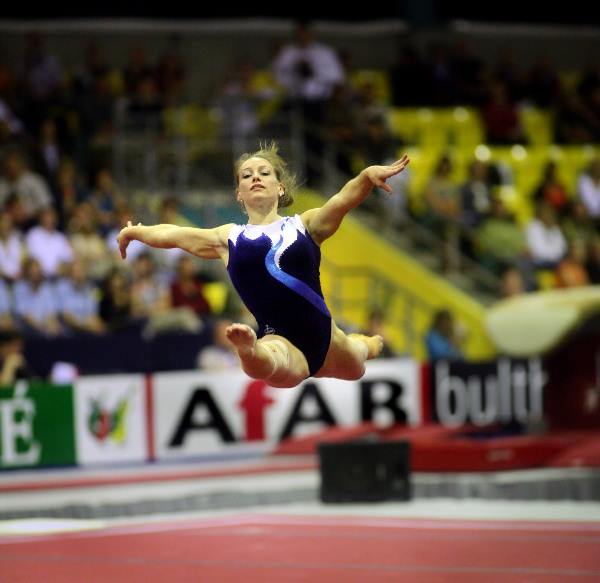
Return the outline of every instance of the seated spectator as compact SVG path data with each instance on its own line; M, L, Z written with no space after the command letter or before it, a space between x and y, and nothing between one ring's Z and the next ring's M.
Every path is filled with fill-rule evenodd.
M494 271L499 272L505 268L516 263L527 259L527 244L525 236L522 230L515 222L507 210L502 199L497 195L492 202L492 213L483 223L476 235L478 253L482 261Z
M458 269L460 253L459 246L459 222L461 211L460 190L451 177L453 169L451 159L445 154L439 160L432 177L425 189L424 196L426 207L426 213L424 217L425 224L434 232L440 236L443 245L440 256L443 260L444 270L450 272Z
M560 83L557 71L554 65L548 56L544 55L537 59L532 68L529 72L527 80L527 93L535 106L543 108L554 107L559 99L560 91Z
M542 269L555 269L558 264L565 256L567 249L567 245L566 240L556 220L556 216L552 207L547 202L541 202L537 207L536 218L529 222L526 228L526 233L528 248L531 257L535 267Z
M156 266L151 254L143 253L133 263L133 277L130 292L133 317L147 322L144 331L145 336L150 337L163 331L177 331L198 332L202 326L202 322L189 307L173 308L168 287L161 283L156 273Z
M164 249L153 248L149 250L142 244L146 251L150 253L155 264L157 272L157 276L164 284L170 284L175 274L177 264L180 258L188 253L180 248ZM163 224L181 224L180 209L180 204L177 198L169 196L162 200L159 209L158 223ZM127 223L124 221L120 228Z
M563 217L561 224L562 229L568 242L578 240L588 245L592 242L596 234L596 229L594 223L588 214L585 206L581 200L575 198L569 201L564 210Z
M23 244L21 233L14 228L13 219L12 215L7 212L0 212L0 277L12 282L20 277L22 261L25 255L25 248Z
M74 332L83 332L95 334L102 334L105 330L105 326L99 315L98 297L98 290L88 278L85 267L81 260L76 258L68 265L66 277L60 280L56 286L60 316L67 330Z
M44 279L43 273L40 263L32 257L25 261L23 271L23 278L14 284L14 302L15 312L21 325L26 333L48 336L55 336L60 334L62 330L58 317L58 301L54 285L48 281Z
M33 372L27 364L24 354L24 344L23 339L20 333L16 331L7 332L0 332L0 388L13 386L16 381L30 379L35 376Z
M485 131L487 143L498 145L507 144L524 143L526 142L517 107L511 100L505 85L501 82L497 80L492 80L489 85L488 90L488 97L486 102L481 109L481 115Z
M83 202L76 208L68 227L70 243L76 256L89 266L89 275L96 281L101 281L112 267L114 262L99 231L95 218L95 212L90 202Z
M197 359L197 366L202 369L215 371L220 370L230 370L239 368L239 359L233 346L226 336L226 328L232 324L232 320L219 320L215 322L213 329L213 343L200 350Z
M123 203L122 198L114 181L111 171L107 168L102 168L96 174L94 187L91 192L87 200L94 209L94 219L102 235L106 235L114 225L115 217L117 210Z
M554 139L557 143L564 144L587 144L594 142L594 135L590 128L589 114L584 103L577 95L570 92L563 92L560 97L554 117Z
M52 207L48 207L41 212L40 217L40 224L30 229L25 238L26 248L28 255L38 261L42 268L44 276L51 278L61 275L61 269L63 264L70 262L73 258L73 250L67 237L57 229L57 223L58 217L56 212Z
M37 167L49 185L54 185L63 155L62 147L58 140L58 131L56 121L50 117L46 117L41 123L37 145Z
M0 331L8 331L15 330L16 326L12 315L13 311L12 291L9 285L6 281L0 278Z
M462 359L463 355L460 346L460 335L456 328L453 316L448 310L443 309L435 313L433 319L431 326L425 338L428 360L433 361L441 359Z
M574 240L570 245L567 255L559 264L555 272L556 278L556 287L562 288L566 288L584 286L589 284L589 279L586 267L586 246L581 240Z
M109 273L103 283L99 311L100 316L106 327L111 331L118 331L132 326L134 322L132 315L131 300L128 280L124 273L119 269L115 267Z
M84 184L77 172L77 168L73 160L69 158L63 158L58 169L55 187L53 192L55 203L54 205L57 210L59 217L59 225L61 230L65 230L71 217L78 205L84 201L88 196L88 194Z
M138 82L135 93L131 99L127 110L130 129L140 131L150 130L154 131L162 129L162 114L164 107L163 101L159 93L156 79L154 75L150 74L141 78Z
M12 150L4 155L3 166L3 174L0 178L0 206L10 203L9 208L18 227L25 230L35 224L41 211L52 205L52 199L49 188L43 178L30 170L23 154L16 150Z
M121 257L117 237L120 231L128 222L134 214L131 208L126 205L122 205L117 210L114 221L105 238L105 242L106 246L112 255L114 263L121 263ZM133 260L143 253L148 252L148 247L138 241L132 241L128 247L127 252L127 257ZM160 250L168 252L173 250L168 249L164 250ZM179 248L177 251L181 251Z
M527 291L524 277L519 269L513 266L510 266L505 269L501 275L500 292L501 297L505 299L508 298L521 295Z
M549 161L544 168L542 180L538 187L535 189L533 198L537 202L543 200L549 203L557 212L561 212L566 206L569 198L566 188L557 175L557 165L555 161Z
M488 216L491 209L491 199L492 201L491 187L489 181L489 166L480 160L474 160L469 167L467 181L461 186L461 223L468 228L478 227L484 219Z
M585 206L588 214L594 221L600 221L600 156L593 159L587 172L582 173L579 177L577 187L578 195Z
M395 356L394 352L385 340L388 336L385 330L385 318L384 314L381 310L375 309L369 312L366 326L362 334L369 336L381 335L384 339L384 344L380 356L382 358L391 358Z
M180 257L175 278L171 284L171 302L173 307L187 307L193 310L194 313L201 318L205 318L210 315L210 306L204 294L204 283L199 275L195 262L191 255L187 254Z

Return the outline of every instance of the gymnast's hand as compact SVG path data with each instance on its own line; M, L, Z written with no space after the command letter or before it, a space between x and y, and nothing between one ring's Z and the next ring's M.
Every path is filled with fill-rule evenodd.
M126 259L126 251L127 247L131 241L135 239L132 234L132 230L133 226L131 221L128 221L126 227L122 228L117 237L117 240L119 245L119 249L122 259ZM141 223L138 223L138 227L142 225Z
M404 154L402 158L390 165L382 166L371 166L366 168L363 172L373 184L389 193L392 193L392 187L386 183L387 179L402 172L410 162L408 155Z

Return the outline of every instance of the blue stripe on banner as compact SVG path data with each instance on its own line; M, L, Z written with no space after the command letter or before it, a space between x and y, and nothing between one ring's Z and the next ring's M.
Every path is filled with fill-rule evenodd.
M280 269L275 262L275 254L283 243L283 235L281 235L279 240L271 249L267 254L265 258L265 265L270 275L278 281L305 299L326 316L332 317L325 303L324 299L305 283Z

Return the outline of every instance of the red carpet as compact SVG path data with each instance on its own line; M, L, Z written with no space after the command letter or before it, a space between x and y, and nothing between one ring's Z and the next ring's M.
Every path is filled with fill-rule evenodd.
M258 515L247 517L157 523L84 533L22 538L0 538L0 580L13 583L50 581L54 582L172 582L243 583L303 581L330 583L375 582L445 582L453 580L488 583L590 581L600 581L600 525L583 523L499 521L417 520L350 517L303 517Z

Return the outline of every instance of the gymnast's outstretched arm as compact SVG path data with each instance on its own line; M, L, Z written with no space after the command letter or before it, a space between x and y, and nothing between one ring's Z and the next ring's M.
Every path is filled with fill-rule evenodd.
M327 201L322 207L308 210L301 215L302 220L315 242L319 244L334 234L337 230L346 214L365 200L374 186L380 187L391 194L392 188L386 183L387 179L401 172L409 164L409 157L405 154L401 159L388 166L371 166L364 169L359 175L347 182L341 190Z
M125 260L127 246L132 240L137 240L152 247L161 248L180 248L202 258L211 259L222 257L223 252L227 247L227 238L231 225L229 224L210 229L184 227L168 224L160 224L151 226L133 225L130 220L125 228L121 230L117 238L121 255Z

